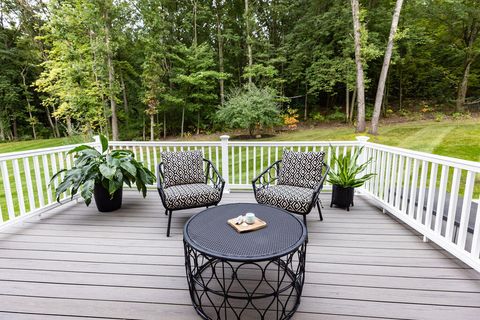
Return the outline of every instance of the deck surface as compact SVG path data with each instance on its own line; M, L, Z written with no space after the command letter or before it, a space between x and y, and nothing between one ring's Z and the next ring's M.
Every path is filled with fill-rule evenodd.
M20 225L12 226L0 234L0 319L171 319L186 320L199 319L191 305L186 283L182 241L182 226L193 213L203 209L193 209L174 213L172 221L172 238L165 238L167 220L158 196L153 191L144 199L137 193L125 192L123 209L114 213L98 214L94 205L88 208L82 203L71 203L55 209L39 218L34 217ZM307 251L307 273L301 304L293 320L378 318L395 319L480 319L480 275L430 243L423 243L421 237L402 224L383 213L358 195L355 206L350 212L326 207L323 212L325 220L320 223L316 209L308 216L309 244ZM225 194L222 203L243 202L254 202L252 193ZM323 194L324 203L328 203L329 194Z

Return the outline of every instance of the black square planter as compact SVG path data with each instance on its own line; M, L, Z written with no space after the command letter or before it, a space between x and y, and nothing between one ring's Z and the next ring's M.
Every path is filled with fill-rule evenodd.
M331 202L330 207L334 205L339 206L337 207L346 208L348 212L349 211L349 207L354 205L353 204L354 193L354 189L353 187L349 187L345 188L340 186L334 185L333 185Z

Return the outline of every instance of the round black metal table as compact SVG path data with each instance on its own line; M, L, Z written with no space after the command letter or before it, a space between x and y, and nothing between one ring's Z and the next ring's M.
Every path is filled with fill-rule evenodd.
M290 319L299 306L304 280L307 231L303 222L288 212L277 208L256 204L242 204L223 205L205 210L190 218L184 228L184 239L185 261L188 285L193 305L198 314L205 319ZM267 222L267 226L259 230L243 233L239 233L227 223L227 220L252 211L259 218Z

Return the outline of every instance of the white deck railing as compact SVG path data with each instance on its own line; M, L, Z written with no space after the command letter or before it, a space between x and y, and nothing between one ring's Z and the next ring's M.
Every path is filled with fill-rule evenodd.
M357 141L289 142L242 142L230 141L228 136L222 136L220 141L196 142L165 142L115 141L110 143L112 149L129 149L151 170L156 173L161 151L201 150L206 158L210 159L220 171L227 183L226 190L241 189L251 189L251 181L268 165L281 158L282 148L289 148L300 151L325 151L327 164L331 164L332 154L351 154L355 149L365 146L361 159L374 158L367 170L378 174L357 191L371 198L382 208L410 226L414 229L478 271L480 271L480 206L475 203L479 196L480 163L445 157L371 143L360 136ZM73 162L72 156L66 153L74 146L67 146L18 153L0 154L1 179L0 184L0 229L33 214L44 212L57 205L54 198L54 189L58 184L59 178L49 185L51 174L63 168L70 168ZM69 195L65 193L62 202L69 201ZM98 140L91 146L100 146ZM327 182L325 189L330 187Z

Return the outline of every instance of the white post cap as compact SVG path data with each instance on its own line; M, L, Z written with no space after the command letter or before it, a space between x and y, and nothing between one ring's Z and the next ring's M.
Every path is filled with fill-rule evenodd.
M221 138L219 139L223 140L227 140L231 137L228 135L223 135L219 137Z
M356 136L356 140L362 142L367 142L370 138L371 137L365 136Z

